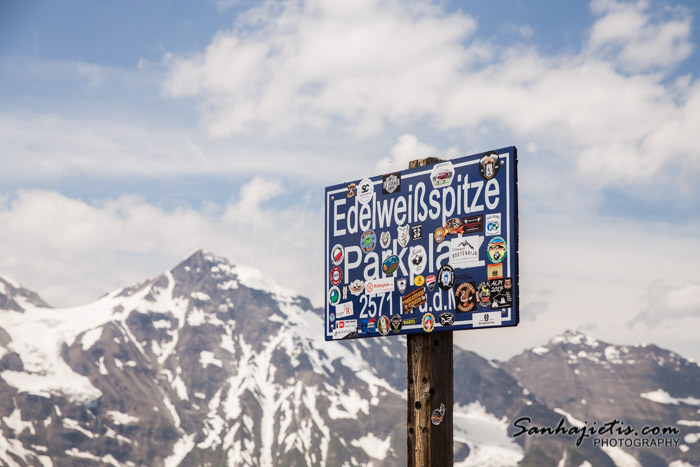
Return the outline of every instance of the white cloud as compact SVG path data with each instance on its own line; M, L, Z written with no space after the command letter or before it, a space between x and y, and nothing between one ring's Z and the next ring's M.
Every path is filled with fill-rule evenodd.
M612 1L593 1L592 11L603 15L591 28L589 43L592 53L613 57L624 69L634 72L640 72L671 68L689 56L693 48L689 41L691 30L691 19L687 10L678 8L671 11L668 7L652 16L648 1L641 0L635 3L623 3ZM670 14L671 18L667 19L663 17Z
M304 2L287 2L243 16L232 30L220 32L203 52L190 57L167 56L166 62L171 71L164 87L171 96L195 96L201 103L203 121L213 135L226 136L255 129L278 135L310 127L320 129L342 126L359 135L377 134L389 125L399 128L427 127L431 132L461 132L472 141L489 130L510 135L511 140L528 140L572 160L578 176L601 186L642 184L663 172L671 161L683 160L687 177L697 177L700 155L692 150L698 121L696 100L700 99L700 87L692 78L682 87L664 83L664 74L644 73L650 69L668 69L687 57L691 49L689 32L690 16L686 10L653 10L644 3L593 2L592 8L599 16L579 55L545 56L534 48L516 44L506 49L481 41L472 34L477 26L473 19L461 12L449 13L427 3L405 9L390 1L337 2L313 0Z
M321 274L321 251L313 239L320 236L321 215L311 211L303 200L285 204L284 208L265 202L283 194L288 197L299 196L294 192L288 192L280 182L256 178L241 188L239 196L225 206L213 206L207 215L188 207L179 207L168 211L134 196L124 196L87 203L52 191L22 190L11 196L3 196L0 203L0 271L38 292L52 305L73 305L87 302L108 291L159 274L166 268L172 267L196 249L205 248L236 261L260 268L285 284L317 300Z

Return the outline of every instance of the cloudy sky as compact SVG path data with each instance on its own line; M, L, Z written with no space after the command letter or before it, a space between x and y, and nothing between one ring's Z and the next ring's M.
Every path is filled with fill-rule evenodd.
M0 1L0 272L37 291L54 307L88 303L105 292L159 274L201 247L261 270L323 304L323 187L405 168L410 160L430 155L449 158L512 145L519 147L520 195L521 324L518 328L457 332L455 342L489 357L506 358L567 329L579 329L611 343L651 342L700 360L700 158L699 5L694 0L565 2L505 0L500 2L325 0L255 2L247 0L116 2L34 2Z

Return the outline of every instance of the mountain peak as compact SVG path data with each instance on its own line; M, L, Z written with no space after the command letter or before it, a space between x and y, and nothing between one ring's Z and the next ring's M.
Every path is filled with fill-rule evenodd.
M594 338L578 330L566 330L565 332L550 339L549 344L551 345L562 344L566 344L580 346L598 347L601 343Z
M211 279L219 282L218 288L237 288L239 283L249 288L269 293L279 298L292 299L300 296L297 292L282 285L273 278L254 267L234 263L226 258L215 254L205 249L199 249L192 254L170 271L177 280L185 280L189 282L196 282Z
M21 312L30 307L51 308L37 293L23 287L10 277L4 276L0 276L0 310L9 310Z

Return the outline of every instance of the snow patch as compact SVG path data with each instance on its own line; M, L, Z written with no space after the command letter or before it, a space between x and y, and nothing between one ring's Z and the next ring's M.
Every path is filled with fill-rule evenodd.
M384 460L390 448L391 442L391 436L388 436L384 441L370 433L365 436L356 440L351 441L351 446L360 447L365 451L369 457L379 460Z
M545 347L536 347L532 349L532 352L540 356L541 356L549 352L549 349Z
M569 413L559 408L555 408L554 411L555 412L566 417L567 421L572 425L578 427L582 427L586 424L585 423L579 420Z
M209 295L203 292L191 292L190 297L197 301L210 301L211 299Z
M679 420L678 420L677 423L677 424L681 425L690 426L700 426L700 421Z
M114 422L115 424L120 425L126 425L138 423L141 420L137 417L133 416L117 411L108 411L107 414Z
M697 442L700 438L700 433L691 433L693 434L688 434L684 437L684 441L688 444L693 444Z
M213 352L204 350L206 351L201 351L199 361L201 365L205 368L211 364L217 366L221 368L223 365L222 361L216 358L215 357Z
M618 349L613 346L609 346L604 349L604 354L607 361L613 364L622 364L623 362L620 357L620 353Z
M206 323L206 315L204 311L195 307L193 310L191 310L187 317L187 325L194 327L200 326Z
M33 424L29 421L23 421L21 418L21 413L19 409L15 408L9 417L3 417L2 419L9 428L14 432L15 436L19 436L25 429L29 431L33 436L35 434L35 430Z
M617 467L642 467L638 460L635 457L618 447L605 446L601 446L601 448L613 461Z
M103 327L98 327L87 331L82 335L81 340L82 349L85 351L89 350L101 337L103 332Z
M692 397L680 398L675 398L665 391L659 388L658 390L640 394L640 396L649 400L662 404L667 404L678 405L681 403L688 405L700 406L700 399Z
M463 462L455 463L455 466L465 467L480 466L515 466L524 456L522 448L508 435L507 431L509 424L505 417L498 419L487 411L478 401L463 407L457 404L454 408L453 420L454 440L468 445L470 449L469 456Z

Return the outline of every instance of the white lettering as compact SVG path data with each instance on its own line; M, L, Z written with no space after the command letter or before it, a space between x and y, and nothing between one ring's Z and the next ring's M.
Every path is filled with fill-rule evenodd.
M497 208L500 198L500 187L496 179L492 179L487 181L486 185L485 196L485 203L487 208L492 210ZM493 196L497 197L494 200L489 199Z

